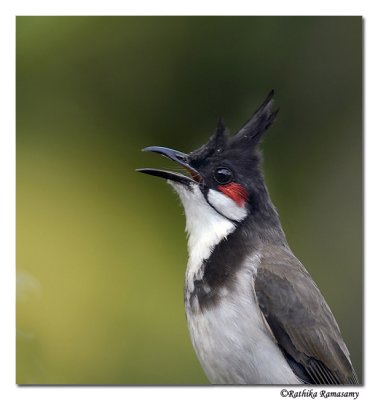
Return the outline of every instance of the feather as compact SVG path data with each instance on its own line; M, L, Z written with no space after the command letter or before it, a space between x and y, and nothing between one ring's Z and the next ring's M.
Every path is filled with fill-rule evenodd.
M277 115L279 110L273 110L274 98L273 100L274 91L272 90L262 104L253 115L242 127L237 134L233 136L230 142L231 147L246 146L253 146L257 145L260 141L262 136L274 121Z
M298 370L307 372L311 384L358 384L357 377L350 360L348 351L336 322L329 308L320 292L302 265L288 249L276 246L267 248L256 275L255 284L256 298L269 326L283 353L294 371ZM307 381L302 375L298 375L302 380ZM293 368L293 363L297 363L297 369Z

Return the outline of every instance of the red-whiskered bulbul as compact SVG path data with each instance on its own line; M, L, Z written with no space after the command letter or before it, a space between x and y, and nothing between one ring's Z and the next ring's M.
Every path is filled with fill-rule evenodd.
M215 384L358 384L358 380L336 321L328 305L310 275L289 248L277 212L270 199L261 169L260 140L278 113L273 108L273 90L248 122L234 136L229 136L221 119L207 144L188 154L162 147L152 146L143 150L161 154L176 162L190 173L184 174L155 169L141 169L137 171L166 179L179 195L185 210L189 257L185 282L185 307L189 330L195 351L209 380Z

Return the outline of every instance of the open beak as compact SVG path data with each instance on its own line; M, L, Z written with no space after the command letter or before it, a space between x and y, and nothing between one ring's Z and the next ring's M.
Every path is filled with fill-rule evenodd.
M176 162L183 167L189 172L190 176L185 175L180 173L162 170L159 169L147 168L138 169L135 171L163 178L175 182L187 185L191 183L201 183L201 177L197 170L190 166L189 162L189 158L187 154L171 149L163 147L155 146L151 146L143 149L142 151L158 153Z

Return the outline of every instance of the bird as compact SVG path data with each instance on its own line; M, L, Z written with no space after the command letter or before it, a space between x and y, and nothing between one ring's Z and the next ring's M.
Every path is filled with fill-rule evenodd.
M330 308L311 276L289 247L278 213L270 198L263 174L261 142L266 132L276 118L278 111L274 104L274 91L272 90L251 117L236 134L230 135L222 118L206 144L188 154L165 147L157 146L145 147L143 151L157 153L175 162L183 169L183 173L152 168L141 168L136 171L165 179L179 196L184 209L188 242L188 261L185 276L184 300L187 323L194 350L207 377L212 384L261 385L353 385L359 383L346 345Z

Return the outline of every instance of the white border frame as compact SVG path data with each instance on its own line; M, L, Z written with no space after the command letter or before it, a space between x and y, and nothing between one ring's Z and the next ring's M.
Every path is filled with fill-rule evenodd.
M227 1L223 0L160 1L156 0L123 1L117 0L100 1L96 0L39 0L5 1L0 4L0 36L1 52L0 97L1 101L0 116L0 182L1 186L0 199L0 311L1 318L0 331L0 391L2 398L17 399L26 396L30 399L65 399L69 397L89 396L93 400L111 396L116 399L133 398L137 396L161 397L167 399L175 399L179 396L185 399L213 396L219 397L235 395L242 399L271 398L280 398L280 387L216 387L210 388L192 387L53 387L17 387L15 381L15 108L15 15L362 15L364 19L364 39L365 43L364 66L364 102L365 110L364 131L365 205L365 329L364 352L364 386L359 388L344 388L360 392L360 398L369 398L374 395L376 362L378 356L375 335L377 331L377 310L375 305L377 300L378 264L375 250L378 221L377 215L378 195L377 191L378 173L377 139L378 135L376 112L378 106L376 102L378 66L377 53L378 23L373 1L331 1L319 0L315 2L271 0L263 3L240 0ZM320 398L320 389L316 389Z

